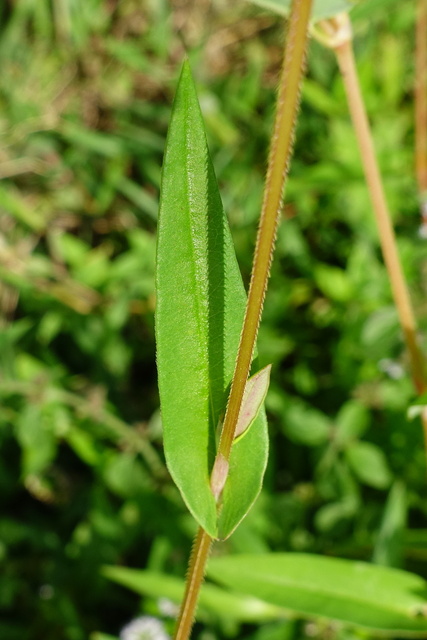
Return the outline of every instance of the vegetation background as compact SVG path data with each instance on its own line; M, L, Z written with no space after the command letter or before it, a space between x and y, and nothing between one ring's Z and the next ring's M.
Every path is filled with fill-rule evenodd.
M100 568L107 564L149 569L183 577L195 527L164 467L157 391L153 324L155 237L162 154L175 86L185 51L195 74L213 158L245 283L249 276L284 36L282 20L243 1L207 0L8 0L0 4L0 347L0 637L9 640L80 640L100 638L99 631L116 637L124 624L141 613L166 615L156 598L143 599L105 579ZM261 364L274 363L267 405L271 436L271 454L264 490L252 512L219 553L282 550L316 552L404 567L427 577L427 539L423 439L418 419L409 422L406 415L413 393L402 342L343 89L332 54L312 40L295 151L258 346ZM413 68L415 2L363 0L353 10L358 67L404 264L422 331L426 329L427 262L419 217L414 173ZM195 629L195 639L272 638L276 627L236 626L214 615ZM331 629L301 624L282 628L280 637L330 637Z

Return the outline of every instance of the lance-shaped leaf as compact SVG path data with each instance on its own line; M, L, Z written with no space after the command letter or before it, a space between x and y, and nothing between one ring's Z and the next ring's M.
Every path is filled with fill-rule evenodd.
M208 575L223 585L234 588L236 591L257 597L277 606L281 606L300 616L326 618L366 628L384 635L395 637L427 637L427 584L423 578L411 573L361 562L296 553L273 553L254 555L242 555L212 559L209 564Z
M164 160L158 234L156 335L158 374L166 459L170 472L193 516L212 537L218 536L217 511L209 480L215 454L215 429L226 404L227 392L233 372L246 302L246 297L208 151L202 118L188 63L183 68L175 100ZM267 428L265 415L260 413L247 436L235 446L230 461L230 472L223 495L226 528L221 527L224 535L234 528L250 507L260 490L267 457ZM227 503L229 499L234 502L231 515ZM235 471L243 460L241 475Z
M340 13L349 11L355 4L349 0L315 0L312 11L312 22L316 22L320 20L330 18ZM286 17L290 14L291 4L292 0L248 0L262 8L270 10L278 14Z

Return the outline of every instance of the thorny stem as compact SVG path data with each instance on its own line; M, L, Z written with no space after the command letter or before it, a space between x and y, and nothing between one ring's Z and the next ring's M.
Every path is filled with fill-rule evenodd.
M311 11L312 0L294 0L291 13L287 35L283 68L278 92L276 117L269 157L262 209L258 231L246 310L231 389L218 450L228 461L245 386L248 376L265 297L284 191L285 182L293 147L294 135L300 97L300 90L304 69L308 24Z
M194 541L189 563L186 582L186 587L178 619L174 640L187 640L190 636L201 586L204 578L205 568L213 540L200 526Z
M319 39L334 50L344 83L349 108L361 154L364 171L372 202L379 232L384 261L388 272L394 298L410 359L413 383L419 395L427 390L424 369L424 361L417 339L417 327L408 290L399 258L395 236L376 158L370 128L358 79L353 51L351 23L347 14L341 14L335 18L323 21L320 25ZM424 436L427 448L427 416L423 415Z
M416 176L421 207L421 212L424 224L427 224L427 0L417 0L417 6L415 62L415 84L414 88L415 110L415 156Z
M220 466L227 468L244 391L249 372L265 296L273 253L276 233L280 215L285 182L293 147L294 135L299 103L301 85L305 63L305 55L309 20L311 11L312 0L293 0L286 40L283 66L278 93L275 123L269 157L263 203L257 237L251 278L245 315L231 388L213 472ZM174 640L187 640L190 635L200 589L212 541L210 537L203 529L199 528L192 550L187 577L186 589L177 624Z

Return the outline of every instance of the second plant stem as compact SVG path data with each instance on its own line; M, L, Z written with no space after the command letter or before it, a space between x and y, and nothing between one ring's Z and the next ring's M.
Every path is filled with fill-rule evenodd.
M415 154L416 174L422 215L424 224L427 224L427 0L417 0L416 38L415 61L415 90L414 94L415 102Z
M276 116L269 157L262 209L258 231L247 304L234 373L228 403L214 467L227 468L244 391L250 368L267 286L288 167L292 153L294 136L300 97L300 91L304 68L308 29L312 0L293 0L287 33L283 65L277 100ZM199 593L213 539L200 527L194 542L189 564L185 594L178 619L174 640L185 640L189 638L194 618Z
M398 253L396 240L377 162L369 123L359 83L353 50L351 24L347 14L341 14L338 18L325 21L322 25L324 32L322 40L334 49L344 84L349 108L361 155L365 176L372 202L378 228L382 251L402 329L409 354L413 383L418 395L426 391L426 385L423 355L419 346L417 336L417 326L406 282ZM427 446L427 416L423 415L424 438Z

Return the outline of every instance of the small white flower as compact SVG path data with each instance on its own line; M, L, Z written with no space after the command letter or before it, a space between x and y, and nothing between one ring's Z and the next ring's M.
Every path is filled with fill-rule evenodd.
M170 636L167 634L161 621L156 618L149 616L142 616L135 619L125 626L120 633L120 640L170 640Z
M162 597L158 600L157 605L160 613L165 616L172 618L177 618L179 611L179 606L167 598Z
M39 596L41 599L48 600L52 599L54 595L54 589L52 585L48 584L42 584L39 590Z
M378 366L380 370L387 374L390 378L395 380L400 379L405 376L405 372L403 368L399 363L388 358L384 358L379 361Z
M423 239L427 239L427 220L424 220L422 225L420 226L418 230L418 234L419 238Z

